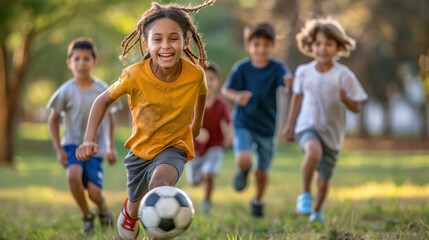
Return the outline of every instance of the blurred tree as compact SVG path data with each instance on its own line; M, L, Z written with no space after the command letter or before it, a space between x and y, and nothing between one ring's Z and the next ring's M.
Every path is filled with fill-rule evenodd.
M0 2L0 100L3 104L0 104L0 165L12 165L15 151L15 133L20 107L21 94L29 67L29 61L31 50L35 41L40 35L48 30L65 24L72 19L81 16L89 16L103 9L116 1L110 0L97 2L88 0L62 1L47 0L43 1L21 0Z
M349 35L357 40L357 49L350 57L339 60L349 66L372 97L385 103L385 109L388 109L387 87L392 81L397 84L401 92L403 87L402 80L397 73L397 67L405 61L416 69L420 54L429 55L429 15L427 11L429 4L428 0L379 0L375 1L329 0L222 0L194 15L204 39L209 60L218 63L224 77L230 71L232 64L241 58L248 57L243 47L242 29L246 23L262 20L270 21L275 25L278 35L274 54L285 61L294 72L297 65L312 60L299 53L296 46L295 36L307 19L314 17L333 16L340 21ZM25 0L0 1L0 100L4 104L0 104L0 164L11 164L15 151L14 140L16 126L22 111L34 112L34 109L44 109L41 99L31 95L35 91L38 96L42 95L41 89L45 89L45 100L55 88L71 76L65 64L67 44L75 37L84 36L93 38L99 50L98 64L93 74L111 83L116 79L124 66L117 58L120 53L120 42L135 26L136 21L149 5L150 1L132 0L125 2L110 0L79 0L69 1L47 0L41 1ZM203 1L187 0L172 1L160 0L161 3L176 2L183 4L196 4ZM137 50L125 64L129 64L141 59ZM21 97L26 90L26 98Z

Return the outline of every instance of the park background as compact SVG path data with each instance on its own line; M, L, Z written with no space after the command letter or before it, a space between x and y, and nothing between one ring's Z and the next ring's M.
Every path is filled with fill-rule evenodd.
M229 148L218 181L215 196L218 211L209 220L198 214L198 203L202 193L200 188L191 188L181 181L178 186L189 192L196 204L197 212L195 222L183 238L188 239L367 239L429 239L428 170L429 124L427 111L429 88L429 2L425 0L366 0L362 1L342 0L218 0L215 5L202 10L194 15L205 42L208 58L220 66L222 78L226 77L234 62L247 56L243 48L242 29L246 23L261 20L271 21L277 32L275 57L284 60L293 72L299 64L312 60L298 52L294 36L308 18L332 16L339 20L349 35L357 41L357 47L350 57L341 59L356 75L370 96L361 113L348 115L348 134L326 206L328 220L326 226L317 228L307 225L306 220L293 214L294 200L299 191L299 172L302 156L296 144L286 144L280 138L267 198L270 208L265 222L256 222L248 217L248 202L253 192L249 188L243 195L232 192L230 182L235 168L233 157ZM0 233L0 239L79 239L80 217L67 188L64 171L55 159L55 153L51 146L46 122L47 116L46 103L57 87L72 76L66 65L66 49L69 41L79 36L92 37L98 48L98 62L93 74L111 84L119 77L123 68L139 60L140 56L138 50L123 63L118 60L121 51L120 42L134 27L137 20L150 5L150 1L82 0L65 1L57 0L2 0L0 4ZM106 166L106 194L113 210L117 213L125 196L125 172L120 162L112 167ZM121 160L127 151L121 147L130 132L130 116L126 108L115 117L118 124L116 144ZM290 95L279 94L279 124L285 120ZM111 239L113 232L96 235L95 239ZM203 1L177 0L177 4L198 4ZM165 4L172 1L158 1Z

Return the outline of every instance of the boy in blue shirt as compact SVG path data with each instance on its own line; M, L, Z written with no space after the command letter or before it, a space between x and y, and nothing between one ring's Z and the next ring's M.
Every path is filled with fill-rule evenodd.
M228 99L234 102L235 106L233 118L234 134L234 150L238 166L238 170L235 176L233 185L236 191L243 191L247 185L247 177L252 165L252 156L254 150L257 157L255 174L256 182L256 191L254 199L251 202L251 215L255 217L263 217L263 203L262 199L268 180L268 173L272 160L275 147L275 133L277 101L276 93L279 86L285 86L287 81L291 78L287 66L280 61L272 58L271 55L274 49L275 41L275 33L271 23L261 22L256 24L246 26L244 31L245 49L249 54L249 58L238 61L233 67L222 90L222 94Z

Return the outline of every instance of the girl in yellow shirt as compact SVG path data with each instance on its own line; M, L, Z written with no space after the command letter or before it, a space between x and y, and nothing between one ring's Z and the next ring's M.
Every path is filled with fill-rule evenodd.
M127 179L128 197L125 201L117 223L118 233L121 239L136 239L139 231L138 212L140 201L149 190L161 186L174 186L183 172L184 164L194 157L193 138L197 137L202 124L207 89L203 67L207 65L206 55L201 38L189 13L213 4L215 0L209 0L198 6L191 8L185 8L174 4L166 5L152 4L152 8L145 12L138 22L134 31L128 35L122 43L123 51L122 58L130 51L134 45L139 44L141 53L145 57L142 61L126 68L119 79L96 99L92 107L83 144L78 148L76 155L78 159L85 160L97 153L98 147L95 142L98 127L109 105L122 95L127 95L133 121L133 127L132 134L125 144L130 150L124 161L127 172ZM191 39L195 42L198 49L198 55L193 53L189 47ZM183 52L187 59L182 58Z

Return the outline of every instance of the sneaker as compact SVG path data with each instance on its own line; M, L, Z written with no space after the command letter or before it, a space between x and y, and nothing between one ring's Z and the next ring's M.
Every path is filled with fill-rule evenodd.
M133 218L128 214L127 209L126 211L127 207L128 198L127 198L124 203L120 214L119 215L117 223L117 228L120 239L125 240L137 239L139 233L139 229L138 218Z
M296 212L299 214L305 215L309 215L312 211L312 197L310 193L308 192L304 192L300 194L297 199Z
M264 214L263 211L264 204L261 202L256 202L254 199L251 203L251 214L253 217L262 218Z
M309 218L309 222L314 223L319 223L323 225L324 223L324 216L322 212L320 211L316 212L312 212Z
M100 211L98 214L100 225L104 228L113 228L113 220L112 216L110 212L106 207L102 213Z
M210 211L211 205L210 201L206 200L203 200L201 203L200 207L202 211L203 214L205 215L209 215Z
M244 190L247 185L247 177L250 170L251 169L244 171L240 169L239 169L236 174L234 180L234 187L236 191L240 191Z
M95 216L94 214L90 212L85 216L83 218L83 231L85 235L91 235L94 231L94 222Z

